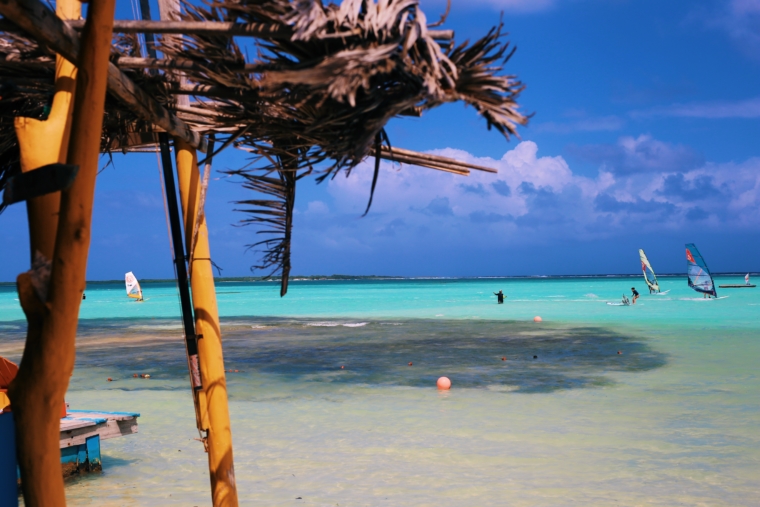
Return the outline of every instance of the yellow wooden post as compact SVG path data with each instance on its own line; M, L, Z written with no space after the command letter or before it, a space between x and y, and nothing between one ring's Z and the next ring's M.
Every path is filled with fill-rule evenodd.
M22 117L15 118L14 125L20 148L20 160L21 170L25 172L53 163L66 163L72 114L72 102L75 88L76 68L72 63L57 55L56 60L56 69L55 92L50 112L46 120ZM26 204L30 231L30 250L32 261L37 250L48 259L52 258L58 221L60 193L56 192L28 200ZM56 14L62 19L73 19L78 20L81 16L81 4L79 0L57 0L56 5Z
M184 219L187 252L193 251L189 269L198 340L198 348L202 382L205 394L206 412L208 422L207 441L213 506L218 507L236 507L238 503L234 470L232 440L220 328L206 222L202 215L193 249L191 246L201 189L196 150L183 141L175 139L178 179Z
M75 100L67 162L79 166L79 172L70 189L61 192L59 217L49 281L38 275L36 286L30 273L22 273L17 280L20 302L28 321L27 341L18 374L9 390L17 432L17 452L26 507L62 507L66 504L60 460L60 411L74 365L78 314L85 282L95 184L98 165L107 80L107 67L110 54L115 0L96 0L89 5L87 22L83 31Z

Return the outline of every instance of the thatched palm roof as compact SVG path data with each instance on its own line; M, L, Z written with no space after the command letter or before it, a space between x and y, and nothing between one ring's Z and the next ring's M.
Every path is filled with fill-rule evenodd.
M250 215L243 223L257 223L266 239L253 245L263 249L262 261L255 267L282 274L282 295L287 291L293 206L297 181L311 173L320 181L351 169L372 153L384 153L379 144L390 145L383 128L392 117L419 113L447 102L462 101L472 106L492 126L507 138L528 121L518 110L516 98L524 86L512 76L501 74L503 64L511 55L500 25L475 42L456 45L439 31L433 31L416 0L345 0L340 4L324 4L315 0L224 0L195 5L186 2L179 21L239 23L267 27L256 40L255 55L250 56L230 33L193 33L163 38L157 49L164 55L161 60L146 58L146 52L135 35L115 38L113 61L122 71L196 130L213 135L225 146L233 145L254 154L249 164L230 172L241 177L245 187L267 196L240 202L240 209ZM43 115L52 92L53 55L22 34L7 32L0 34L0 142L0 181L16 170L17 158L11 118L19 114ZM107 151L126 144L127 133L154 130L114 98L109 98L103 133L103 150ZM194 98L189 106L176 98L189 95ZM164 70L147 72L148 67Z

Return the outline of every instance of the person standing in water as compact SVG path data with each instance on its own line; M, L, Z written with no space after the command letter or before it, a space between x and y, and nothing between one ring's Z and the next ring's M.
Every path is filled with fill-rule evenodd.
M503 293L501 289L498 293L494 293L497 297L498 304L503 304L504 302L504 298L506 297Z
M639 298L639 294L635 288L636 287L633 287L631 288L632 292L632 304L635 304L637 299Z

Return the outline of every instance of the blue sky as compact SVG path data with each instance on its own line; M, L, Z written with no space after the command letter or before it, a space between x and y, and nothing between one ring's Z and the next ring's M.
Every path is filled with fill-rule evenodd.
M760 0L699 1L595 0L454 0L447 27L456 30L456 41L477 38L502 18L517 51L505 69L528 85L519 100L523 110L534 114L529 126L520 130L521 139L506 140L488 130L472 108L453 103L418 118L393 119L387 130L395 146L450 155L499 168L499 175L475 174L467 178L415 167L383 165L371 213L361 219L372 179L369 164L321 185L302 179L297 194L293 250L294 274L368 274L438 276L634 273L639 269L637 248L645 248L658 272L684 272L683 243L696 242L713 271L760 271L760 28ZM114 156L114 165L99 175L88 279L117 279L130 269L142 278L169 277L173 274L155 155ZM253 228L234 225L243 216L233 211L233 200L250 197L239 186L218 174L211 184L207 212L211 230L212 254L226 276L247 276L257 257L245 247L255 240ZM27 245L24 207L17 204L0 216L0 222L7 244ZM10 281L28 266L28 249L0 249L0 281ZM244 165L246 154L231 151L215 161L217 170ZM445 0L421 0L431 21L445 8ZM132 19L129 3L121 2L118 17Z

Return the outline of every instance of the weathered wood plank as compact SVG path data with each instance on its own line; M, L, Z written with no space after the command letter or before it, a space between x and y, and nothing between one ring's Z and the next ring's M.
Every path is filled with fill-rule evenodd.
M452 158L422 153L395 147L389 148L385 145L381 146L381 158L392 157L406 157L415 159L421 161L426 161L432 163L438 163L446 165L456 166L471 170L477 170L497 174L498 170L493 168L464 162Z
M386 152L381 152L379 158L390 161L434 169L459 175L464 176L469 176L470 172L469 169L454 165L441 163L435 163L423 160L413 157L409 157L404 155L396 154L392 156ZM372 156L377 156L374 150L369 154Z
M0 13L30 35L76 65L80 48L79 37L75 30L59 18L47 7L38 0L0 0ZM110 63L108 69L108 88L110 92L132 109L135 114L165 130L175 137L181 139L204 153L206 150L206 140L197 133L192 131L188 125L171 113L135 84L114 65Z
M252 37L283 40L290 40L293 35L292 29L286 26L273 24L259 23L246 23L202 21L175 21L163 20L159 21L137 20L115 20L114 25L114 32L121 33L187 34L206 35L247 36ZM454 30L429 30L428 32L433 39L438 40L451 41L454 37ZM80 29L84 25L83 21L68 21L70 27ZM359 31L342 34L330 34L330 37L351 36L361 35Z
M61 432L60 447L61 448L84 444L90 436L98 434L102 440L133 434L138 432L138 426L136 417L125 420L108 420L104 423L94 424L90 426L76 428Z

